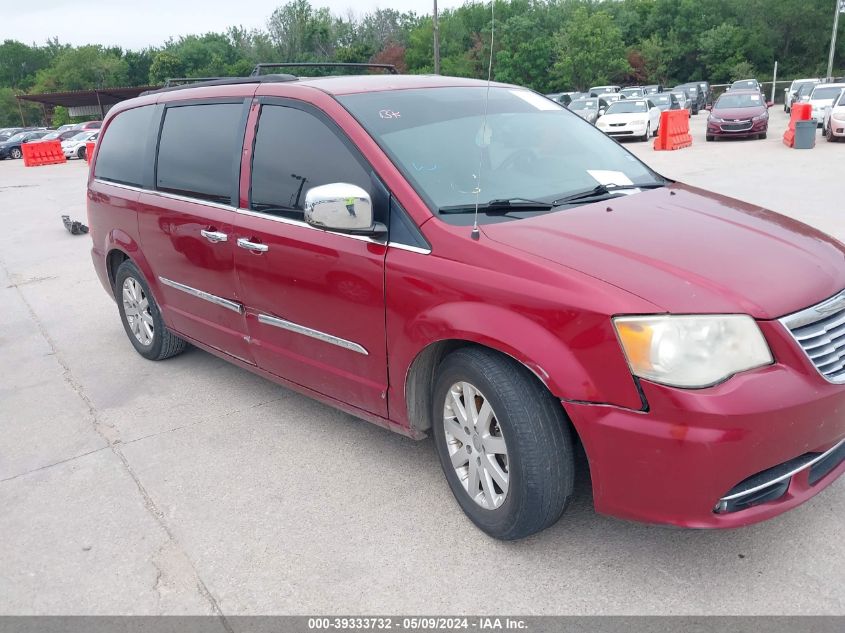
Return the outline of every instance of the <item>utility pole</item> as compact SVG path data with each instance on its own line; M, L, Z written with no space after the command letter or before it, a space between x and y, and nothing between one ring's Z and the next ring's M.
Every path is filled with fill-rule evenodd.
M833 75L833 64L835 51L839 16L840 13L845 12L845 0L836 0L835 7L835 12L832 32L829 56L827 71L827 78L830 79Z
M439 31L439 24L438 15L437 0L434 0L433 13L433 36L434 58L434 73L438 76L440 73L440 54Z
M770 100L774 103L776 95L777 74L778 66L778 61L776 60L774 64L773 78L771 96Z

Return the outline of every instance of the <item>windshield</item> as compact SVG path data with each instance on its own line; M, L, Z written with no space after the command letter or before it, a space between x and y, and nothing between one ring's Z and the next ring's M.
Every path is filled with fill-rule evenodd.
M726 93L719 98L715 104L714 109L727 109L738 108L759 107L763 104L760 94L734 94Z
M597 109L597 100L594 99L590 100L580 100L574 101L568 106L572 110L578 110Z
M482 124L486 87L451 87L362 93L341 96L337 99L358 119L434 211L447 207L472 206L502 199L523 198L548 202L604 184L626 185L656 183L661 178L614 141L563 107L527 90L499 87L490 87L486 126ZM471 223L472 217L448 215L449 221ZM482 215L478 221L489 221L494 218Z
M628 89L624 89L619 93L627 98L634 96L642 96L643 94L642 89L636 88L632 88Z
M52 132L47 134L42 137L43 140L50 140L58 138L60 136L61 132L55 131L57 132Z
M843 88L841 87L816 87L811 96L811 100L833 99L837 97Z
M86 131L84 132L80 132L66 140L73 141L79 141L83 140L89 136L90 132Z
M625 101L618 101L610 105L605 114L638 113L647 112L648 110L645 101L634 101L629 100Z
M8 139L8 142L18 142L22 141L26 137L28 133L24 132L20 133L18 133L12 136Z
M687 99L686 93L678 91L674 91L670 94L677 96L675 97L683 101Z
M754 89L758 88L758 84L756 80L741 80L743 81L738 81L731 84L731 89Z

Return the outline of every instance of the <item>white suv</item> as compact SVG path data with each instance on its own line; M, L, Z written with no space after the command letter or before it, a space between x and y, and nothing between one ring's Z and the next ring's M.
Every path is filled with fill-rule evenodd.
M845 88L845 83L828 83L826 84L820 84L815 87L808 100L812 107L812 118L816 123L818 127L822 127L826 108L830 107L839 96L840 92Z

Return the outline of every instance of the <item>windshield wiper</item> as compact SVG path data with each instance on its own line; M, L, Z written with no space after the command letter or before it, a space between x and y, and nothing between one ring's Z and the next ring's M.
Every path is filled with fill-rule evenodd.
M558 205L552 203L518 197L503 199L493 199L485 203L478 204L478 212L489 215L494 214L504 214L516 211L549 211ZM474 213L476 208L475 204L465 204L442 207L438 210L442 214L453 214Z
M587 200L593 198L604 198L613 195L616 191L636 189L651 189L663 187L667 183L653 182L655 183L617 185L613 183L604 184L600 184L591 189L571 194L553 201L551 205L558 206L577 201Z

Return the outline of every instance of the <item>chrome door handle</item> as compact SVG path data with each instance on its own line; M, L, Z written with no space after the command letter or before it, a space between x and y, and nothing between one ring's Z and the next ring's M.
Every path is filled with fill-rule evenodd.
M269 250L269 246L261 243L252 242L245 238L239 238L237 241L237 245L241 248L255 252L260 253L266 252Z
M208 230L201 230L200 234L210 242L213 243L226 242L228 238L227 234L221 232Z

